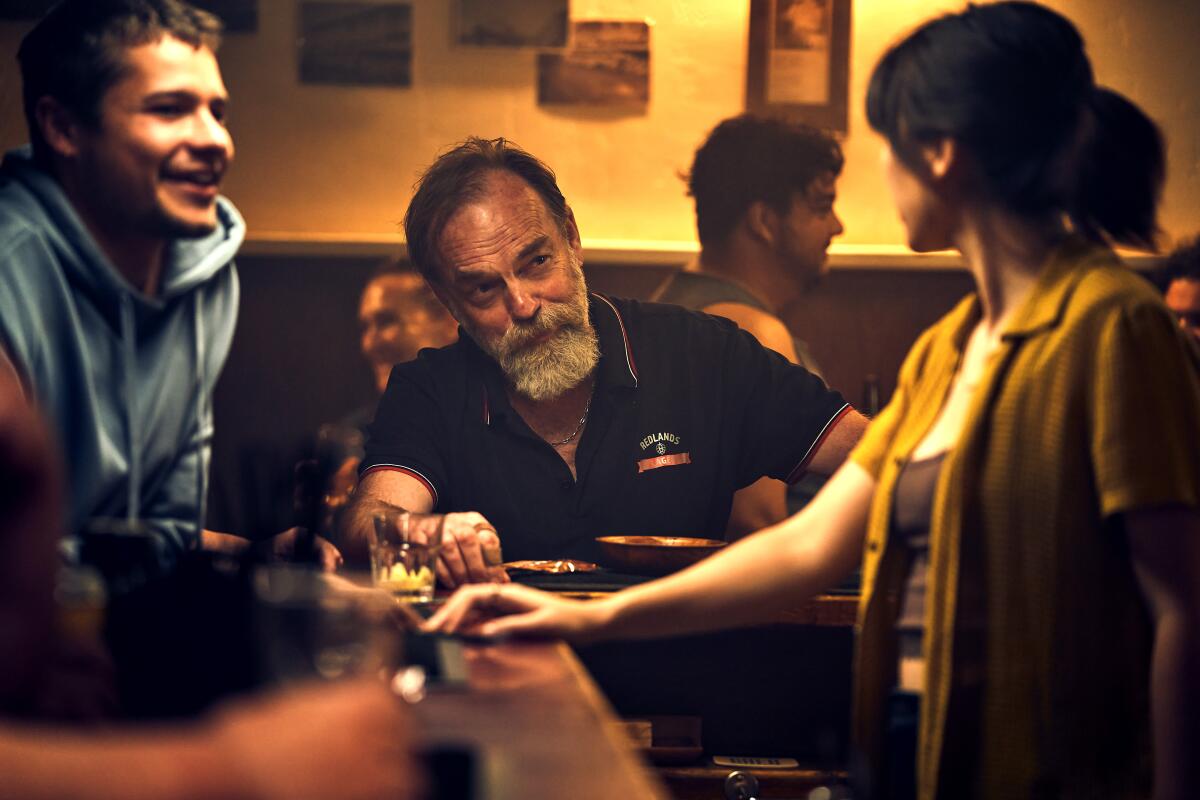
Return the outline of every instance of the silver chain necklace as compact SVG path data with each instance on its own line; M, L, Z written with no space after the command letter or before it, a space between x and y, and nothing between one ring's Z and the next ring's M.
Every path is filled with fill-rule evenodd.
M591 396L590 394L583 413L573 432L563 439L556 441L547 441L552 447L556 447L568 444L575 440L585 425L590 410Z

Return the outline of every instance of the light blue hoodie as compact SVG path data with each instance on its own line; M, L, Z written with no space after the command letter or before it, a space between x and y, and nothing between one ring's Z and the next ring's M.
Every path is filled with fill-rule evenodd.
M172 564L183 550L196 547L204 516L212 432L211 393L230 346L236 321L239 287L232 259L244 238L245 224L235 208L222 197L218 202L218 228L205 238L176 240L169 248L159 296L148 297L132 286L108 261L53 178L33 164L27 147L9 152L0 166L0 343L32 398L51 421L66 460L70 498L67 534L77 534L92 517L141 520L157 535L164 565Z

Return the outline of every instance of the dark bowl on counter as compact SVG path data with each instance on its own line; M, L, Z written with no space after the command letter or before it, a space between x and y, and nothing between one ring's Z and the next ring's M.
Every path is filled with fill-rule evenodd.
M614 571L636 575L661 576L676 572L701 560L725 546L725 541L704 538L634 535L630 536L606 536L597 538L603 557L603 565Z

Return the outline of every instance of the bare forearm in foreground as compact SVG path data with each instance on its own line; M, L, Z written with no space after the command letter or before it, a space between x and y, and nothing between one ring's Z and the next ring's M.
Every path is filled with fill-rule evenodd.
M112 798L170 800L193 798L248 796L244 790L240 793L229 779L229 772L214 747L197 734L142 735L104 735L86 736L47 729L0 729L0 798L30 800L68 797L105 799Z
M334 796L350 800L409 800L419 794L423 779L411 755L411 730L406 710L383 683L371 678L297 686L278 694L240 699L200 721L179 725L79 733L62 729L0 725L0 800L39 800L59 797L86 800L317 800Z

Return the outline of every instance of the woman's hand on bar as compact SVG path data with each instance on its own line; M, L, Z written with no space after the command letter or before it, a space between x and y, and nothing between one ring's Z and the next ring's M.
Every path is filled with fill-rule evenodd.
M461 633L491 637L514 636L565 638L574 641L585 641L596 635L610 620L609 603L606 599L585 601L570 599L517 584L463 586L424 625L424 630L451 633Z

